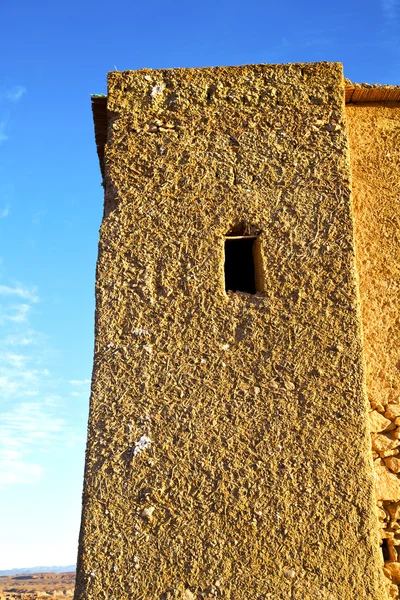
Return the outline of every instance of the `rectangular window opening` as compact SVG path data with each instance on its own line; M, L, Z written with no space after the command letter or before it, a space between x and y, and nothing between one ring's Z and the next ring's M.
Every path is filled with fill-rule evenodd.
M243 235L241 236L226 236L225 241L225 262L224 266L225 276L225 291L242 292L254 295L257 291L261 291L260 287L259 266L259 244L256 235Z
M389 561L390 559L390 555L389 551L388 542L386 538L382 539L382 552L384 561Z

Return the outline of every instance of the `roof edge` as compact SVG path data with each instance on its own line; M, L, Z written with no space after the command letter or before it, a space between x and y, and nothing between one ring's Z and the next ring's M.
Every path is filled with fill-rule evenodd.
M388 103L400 103L400 86L370 84L362 83L364 84L353 83L348 80L345 80L344 92L346 104ZM91 99L95 134L95 138L103 181L105 176L104 159L104 151L107 140L108 119L107 118L107 95L92 95Z
M384 103L389 102L400 102L400 86L385 85L361 83L363 84L353 83L345 79L345 100L346 104L356 104L363 103L380 102Z
M95 136L95 140L97 148L97 152L100 164L100 168L103 180L103 182L105 177L104 158L104 151L107 140L107 131L108 127L107 112L107 96L99 95L92 95L91 99Z

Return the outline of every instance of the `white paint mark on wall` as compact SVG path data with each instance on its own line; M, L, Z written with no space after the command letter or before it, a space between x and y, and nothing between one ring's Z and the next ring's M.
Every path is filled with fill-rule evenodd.
M144 328L137 328L133 330L133 334L137 336L144 336L148 334L149 334L149 330Z
M149 448L151 444L151 441L149 437L145 435L142 435L136 443L133 451L133 455L134 457L138 455L141 452Z
M154 98L162 94L165 88L165 84L162 82L160 83L156 83L152 89L151 93L151 97Z

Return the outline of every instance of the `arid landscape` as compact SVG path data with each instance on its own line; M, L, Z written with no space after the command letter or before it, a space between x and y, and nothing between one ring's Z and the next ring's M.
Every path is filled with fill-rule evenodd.
M64 573L42 573L26 575L22 575L4 576L0 577L0 600L33 600L51 597L58 598L72 598L74 592L75 578L75 572L68 572Z

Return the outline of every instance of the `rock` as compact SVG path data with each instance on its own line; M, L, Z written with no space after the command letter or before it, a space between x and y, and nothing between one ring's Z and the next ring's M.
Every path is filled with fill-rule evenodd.
M328 123L323 126L323 129L330 132L336 131L341 128L337 125Z
M383 416L377 411L375 410L369 413L369 425L370 431L374 433L384 431L388 427L392 425L391 421Z
M378 519L381 521L385 521L386 519L386 511L381 508L377 507L377 511Z
M381 454L387 451L392 450L400 445L400 441L391 439L387 435L380 433L376 434L372 434L372 446L375 451Z
M389 598L391 598L395 600L399 598L399 589L397 585L393 584L391 584L388 589L388 594Z
M390 501L397 502L395 501L400 501L400 479L395 474L390 472L385 466L379 465L380 466L375 466L375 470L377 478L376 483L376 492L377 500Z
M283 574L286 579L292 580L295 578L296 574L295 570L294 569L290 569L286 568L288 569L284 569Z
M392 450L388 450L380 454L381 458L389 457L394 456L399 454L399 448L396 448Z
M385 413L385 417L393 421L397 418L400 417L400 404L390 403L389 403L386 408Z
M388 511L390 515L392 521L396 521L400 519L400 501L396 503L390 504L387 508Z
M396 474L400 472L400 459L396 457L388 457L384 459L385 466L386 465L392 472L396 473Z
M400 563L398 562L389 562L385 563L385 572L388 573L390 578L392 579L393 583L400 584Z
M143 520L147 521L151 521L153 517L153 514L155 510L155 508L154 506L150 506L150 507L145 508L141 511L140 515Z
M383 568L383 572L386 578L388 578L391 582L391 578L390 571L386 569L385 565Z
M377 410L377 411L381 413L385 413L386 408L385 407L383 404L378 401L371 399L370 403L371 403L372 408Z
M386 539L389 543L389 540L394 540L394 535L396 534L392 531L384 531L386 532L382 532L382 539Z

